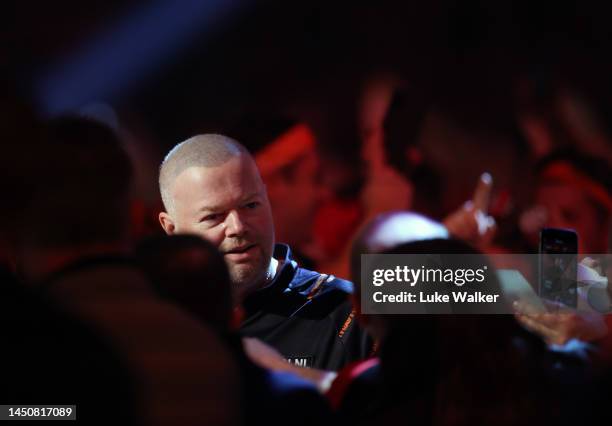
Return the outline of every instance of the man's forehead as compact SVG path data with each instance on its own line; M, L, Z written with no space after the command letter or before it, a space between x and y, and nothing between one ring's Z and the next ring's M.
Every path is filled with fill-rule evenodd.
M209 202L222 203L245 197L263 191L263 186L256 169L247 162L233 159L218 167L207 167L195 166L187 168L175 178L172 188L172 192L175 202L187 202L191 204L200 204Z
M212 185L217 184L221 181L252 180L260 176L252 159L248 156L240 155L232 158L222 164L215 166L192 165L179 172L174 180L174 186L195 185Z
M541 202L545 202L559 205L578 202L583 199L586 200L587 194L581 191L579 187L571 184L558 182L547 182L538 186L536 193L536 198Z

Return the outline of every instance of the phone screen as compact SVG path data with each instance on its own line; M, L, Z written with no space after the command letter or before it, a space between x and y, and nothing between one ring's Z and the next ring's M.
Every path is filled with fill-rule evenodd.
M577 236L574 231L561 229L548 228L542 230L540 236L540 263L539 267L540 287L540 297L549 300L562 303L567 306L573 307L577 307Z

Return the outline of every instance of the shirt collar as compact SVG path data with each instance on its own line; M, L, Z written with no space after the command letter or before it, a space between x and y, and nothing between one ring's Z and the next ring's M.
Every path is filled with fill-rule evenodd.
M258 305L264 301L272 295L279 294L287 290L295 275L298 269L297 263L292 259L290 247L286 244L276 243L274 249L273 256L279 263L279 269L270 283L247 296L243 302L244 309L248 311L249 307Z

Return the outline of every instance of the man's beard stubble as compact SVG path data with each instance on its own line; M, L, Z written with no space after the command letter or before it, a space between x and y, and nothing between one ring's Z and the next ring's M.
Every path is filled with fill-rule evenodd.
M258 269L255 265L245 264L228 264L228 268L233 292L241 299L263 285L266 280L268 269L268 265L261 265Z
M252 245L256 245L257 255L253 262L243 263L233 263L228 260L226 262L228 269L232 286L233 293L241 299L266 284L271 260L270 255L266 256L265 250L260 241L256 239L235 237L220 246L219 249L224 254L238 248Z
M265 255L261 252L261 246L257 245L260 257L253 263L234 263L230 261L226 261L233 291L239 295L244 295L250 293L265 283L268 273L270 259L265 259ZM241 246L253 244L252 242L240 241L227 248L221 249L225 252Z

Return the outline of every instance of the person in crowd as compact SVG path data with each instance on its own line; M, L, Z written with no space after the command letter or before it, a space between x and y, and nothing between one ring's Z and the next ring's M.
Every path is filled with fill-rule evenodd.
M54 407L58 409L44 412L46 416L55 415L57 419L75 418L84 424L103 425L119 421L127 425L141 425L134 377L123 356L106 337L100 334L97 328L85 323L75 316L53 305L50 301L28 288L12 275L0 272L0 330L7 342L0 356L3 377L0 389L0 401L16 408L46 404L44 408ZM14 413L14 420L24 420L26 412L21 416Z
M431 100L417 90L407 90L397 77L390 75L381 75L368 82L362 95L359 124L363 140L361 154L364 164L365 181L360 197L363 213L359 220L362 225L372 220L379 214L390 211L410 209L432 217L440 218L453 236L469 242L486 251L490 248L497 231L496 223L489 211L493 190L493 176L487 172L481 173L477 180L472 198L463 202L458 208L456 203L449 203L448 198L456 198L457 178L444 181L440 168L425 151L433 151L427 145L444 148L447 143L439 137L427 135L424 140L425 130L432 131L427 119L432 112ZM351 245L348 237L349 244L345 245L340 255L327 266L339 276L348 276L350 272ZM476 167L481 167L481 163L471 161L462 166L472 174ZM443 126L448 128L448 123L442 121ZM455 187L455 191L444 190ZM460 182L465 182L466 178L462 177ZM354 228L351 238L357 232ZM441 157L445 149L440 149Z
M537 246L537 238L542 227L573 229L578 233L579 252L585 254L598 254L607 253L609 249L609 236L612 218L612 171L605 161L572 150L556 151L544 158L536 165L536 186L534 194L534 208L528 211L521 221L522 229L533 246Z
M234 425L241 421L240 379L229 349L212 331L178 308L159 299L144 275L130 258L129 224L129 199L132 171L131 164L115 133L101 124L83 118L63 117L46 124L45 143L50 148L40 169L36 171L36 188L24 213L28 226L20 237L19 269L30 287L85 323L97 329L125 361L133 376L137 416L143 424L200 424L204 417L213 424Z
M167 234L193 233L206 239L221 251L227 264L237 303L242 303L246 315L240 330L244 336L258 338L276 349L289 361L300 366L326 370L337 370L347 363L364 357L370 351L367 336L352 320L354 314L348 297L352 291L352 283L334 277L301 268L292 258L290 248L286 245L274 243L274 228L270 204L256 164L246 148L231 138L215 134L206 134L193 137L175 146L168 154L161 165L159 183L165 210L159 214L160 223Z
M356 284L353 300L354 307L361 307L361 292L360 288L361 278L361 254L381 253L391 248L401 244L415 241L445 238L449 238L449 233L445 226L424 216L417 213L406 211L395 211L380 214L362 226L352 243L351 252L351 278ZM349 365L339 372L338 376L327 394L334 409L339 410L340 414L348 419L352 416L351 412L355 406L361 403L370 406L369 411L379 402L374 400L367 402L368 394L380 386L380 358L372 357L366 360L357 361ZM374 339L378 347L386 334L386 321L384 315L365 315L361 313L361 309L356 309L357 319Z
M260 424L279 425L284 424L291 419L292 424L303 425L326 424L331 414L325 400L312 383L292 373L299 368L286 362L284 372L262 368L249 359L238 334L242 311L239 307L234 308L229 274L223 257L211 243L194 235L174 235L152 238L144 241L136 248L136 256L160 297L181 307L212 328L230 344L237 361L245 384L244 388L245 414L246 424ZM305 405L310 408L298 418L293 414Z
M135 256L138 263L147 276L157 294L164 299L177 305L194 315L220 333L227 333L239 326L241 318L240 308L234 306L228 272L222 256L210 243L194 235L185 234L169 236L163 235L149 237L139 242L135 248Z
M584 266L592 267L604 277L610 272L606 270L605 254L609 252L609 234L611 229L612 205L610 169L606 162L571 150L556 151L543 159L536 166L537 184L534 195L534 207L526 212L521 219L521 227L527 239L535 247L538 242L539 230L545 227L571 229L577 232L579 254L593 256L582 261ZM591 309L578 312L569 308L551 303L551 311L539 314L532 313L528 304L516 304L517 317L525 326L544 337L547 342L556 345L564 345L575 339L593 343L601 350L596 354L609 363L612 358L612 341L610 337L610 315L604 316ZM602 295L598 300L611 300L608 295ZM604 306L603 313L610 312ZM611 288L608 283L608 293Z
M321 181L321 162L317 151L315 135L306 124L298 123L291 127L262 149L257 151L254 158L266 188L274 220L275 237L292 247L293 257L305 267L312 268L314 263L307 255L308 249L312 242L313 221L317 210L328 195Z
M128 425L140 424L134 391L134 379L122 356L98 330L66 312L24 284L18 275L18 250L23 232L28 226L23 215L41 178L40 174L50 148L45 142L42 123L30 108L19 97L12 95L10 88L4 88L0 100L0 111L3 118L0 124L0 131L3 136L3 151L5 160L0 170L0 180L5 200L0 215L0 328L6 342L0 357L3 367L3 385L0 391L0 400L15 407L45 403L54 406L71 405L80 422L90 424L105 424L119 420Z
M349 366L340 372L328 395L346 424L396 424L409 420L416 424L482 424L487 423L522 424L527 417L545 423L569 420L559 415L564 398L573 399L568 387L558 385L565 382L587 380L586 367L580 359L550 353L538 337L521 328L510 315L364 315L358 311L358 317L381 344L380 357ZM360 282L360 258L362 253L406 254L441 253L471 254L474 264L491 266L486 258L464 242L449 238L448 230L441 224L412 212L393 212L379 217L363 228L354 246L352 267L355 281ZM494 275L488 275L487 285L500 290ZM540 402L539 406L528 404L536 396ZM498 368L501 362L505 369Z
M444 101L412 85L404 83L399 85L392 98L384 122L384 153L389 165L413 185L411 210L443 222L448 225L452 235L469 242L485 252L503 252L517 247L521 242L515 229L515 217L530 183L525 174L516 175L517 168L525 166L526 150L517 127L511 118L499 108L484 108L478 102L468 108L462 108ZM485 196L470 200L469 188L474 187ZM479 199L487 203L478 203Z

